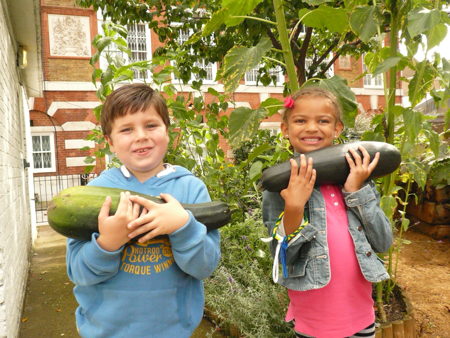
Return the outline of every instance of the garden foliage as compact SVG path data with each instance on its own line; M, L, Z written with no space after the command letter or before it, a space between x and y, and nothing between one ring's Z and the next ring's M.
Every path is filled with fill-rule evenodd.
M79 0L80 4L100 10L115 23L105 22L102 35L98 35L93 42L97 52L91 60L94 67L102 56L107 60L107 69L94 68L92 81L98 85L97 95L101 101L120 83L132 81L135 70L148 70L152 73L151 84L165 95L174 121L170 129L171 145L166 161L185 166L204 180L213 198L226 201L233 211L233 222L222 229L222 261L214 276L206 281L206 305L225 326L236 325L243 335L251 337L282 336L290 331L283 318L287 300L282 290L271 282L271 259L266 245L258 239L267 235L261 221L260 211L261 193L258 183L263 169L289 157L288 145L281 137L259 129L259 121L278 112L282 103L270 97L255 109L234 106L232 95L246 71L259 65L259 80L264 86L273 81L269 70L278 64L288 79L284 89L287 94L302 86L314 84L328 88L337 94L344 108L347 137L388 142L397 146L402 154L402 163L399 170L377 182L382 198L382 208L390 219L397 239L390 251L381 255L386 261L393 280L377 285L377 301L380 309L390 299L396 280L397 257L404 242L401 235L410 225L406 215L406 205L415 196L411 193L413 184L423 187L429 177L430 164L434 163L432 180L440 184L448 184L448 140L450 62L429 51L446 36L449 19L440 1L410 0L383 0L379 1L351 0L342 1L310 0L303 1L261 0L184 1L166 2L166 7L159 1L126 1L119 5L106 0ZM325 75L340 54L363 58L369 75L383 74L386 106L363 125L353 130L356 112L355 98L344 79ZM146 21L164 43L151 60L131 63L116 53L108 53L108 45L128 54L125 23ZM202 85L203 71L194 64L200 57L207 62L223 62L218 77L225 87L225 94ZM433 97L436 106L444 110L444 131L435 132L429 117L415 107L427 97ZM89 137L100 145L94 155L101 158L110 152L100 132L96 130ZM194 91L180 95L181 89L170 82L172 72L186 84L195 73L197 78L190 83ZM407 85L409 104L396 103L396 91L401 80ZM183 46L177 43L179 31L175 25L196 32ZM420 46L424 49L426 57L421 61L413 58ZM411 75L407 77L399 75L407 69ZM225 150L220 146L226 143L232 148ZM94 110L98 119L101 106ZM386 320L381 310L379 321ZM312 64L306 68L306 60L312 60ZM405 47L404 51L399 48L400 41Z

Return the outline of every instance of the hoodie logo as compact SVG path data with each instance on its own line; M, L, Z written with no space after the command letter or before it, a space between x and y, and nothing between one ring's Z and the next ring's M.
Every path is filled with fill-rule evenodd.
M124 249L122 256L120 270L135 275L150 275L156 273L160 273L170 268L174 262L173 254L171 248L170 242L167 236L164 236L150 240L144 243L129 243Z

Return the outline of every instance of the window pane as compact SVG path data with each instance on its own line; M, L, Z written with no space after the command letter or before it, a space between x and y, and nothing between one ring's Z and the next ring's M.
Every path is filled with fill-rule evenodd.
M33 151L40 151L41 149L41 143L40 136L32 136L32 145Z
M42 156L43 167L46 168L51 168L51 153L43 153Z
M50 136L43 136L41 137L42 143L42 150L45 151L50 151Z
M42 168L42 164L41 155L40 153L33 153L34 168Z

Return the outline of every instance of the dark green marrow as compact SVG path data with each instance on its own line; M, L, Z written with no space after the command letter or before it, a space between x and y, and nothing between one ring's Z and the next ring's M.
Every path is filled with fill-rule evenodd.
M389 174L396 170L399 166L401 161L401 156L399 151L395 146L384 142L364 141L350 143L331 146L314 151L305 154L307 158L313 158L313 166L316 171L316 185L331 184L344 184L350 171L345 155L351 148L356 149L362 145L368 152L372 160L377 151L380 153L380 158L376 167L369 178L370 179L384 176ZM289 182L291 167L290 162L287 161L266 169L262 175L262 187L269 191L278 192L286 188ZM295 159L299 164L299 155ZM360 155L362 154L358 149Z
M101 207L107 196L111 196L112 204L110 214L114 214L118 205L121 189L90 186L78 186L64 189L52 199L47 211L49 225L57 232L67 237L84 240L89 240L93 232L98 232L98 215ZM231 216L227 204L219 201L210 202L195 204L182 204L185 209L190 210L195 218L206 226L208 230L216 229L230 222ZM139 195L152 201L158 203L165 203L158 197L146 195L130 191L132 194Z

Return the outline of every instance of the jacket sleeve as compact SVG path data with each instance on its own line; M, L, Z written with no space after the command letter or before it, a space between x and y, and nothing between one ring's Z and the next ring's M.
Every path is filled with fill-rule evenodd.
M360 190L350 193L343 191L345 202L349 209L354 213L361 223L364 229L368 241L376 253L377 252L384 252L388 250L393 241L392 227L388 219L380 207L380 196L372 181L362 187Z
M189 218L186 224L176 231L169 235L175 262L184 272L200 280L209 277L218 265L220 257L220 234L218 230L214 230L208 231L205 225L196 220L189 210ZM192 188L198 192L191 191L191 195L194 196L192 200L187 201L186 203L201 203L211 201L205 185L202 183L197 185L197 189Z
M67 272L70 279L74 284L84 286L97 284L105 281L115 276L119 270L122 248L113 252L104 251L97 243L96 238L98 237L98 233L93 233L90 241L82 241L68 238L67 243L67 251L66 256L67 268Z

